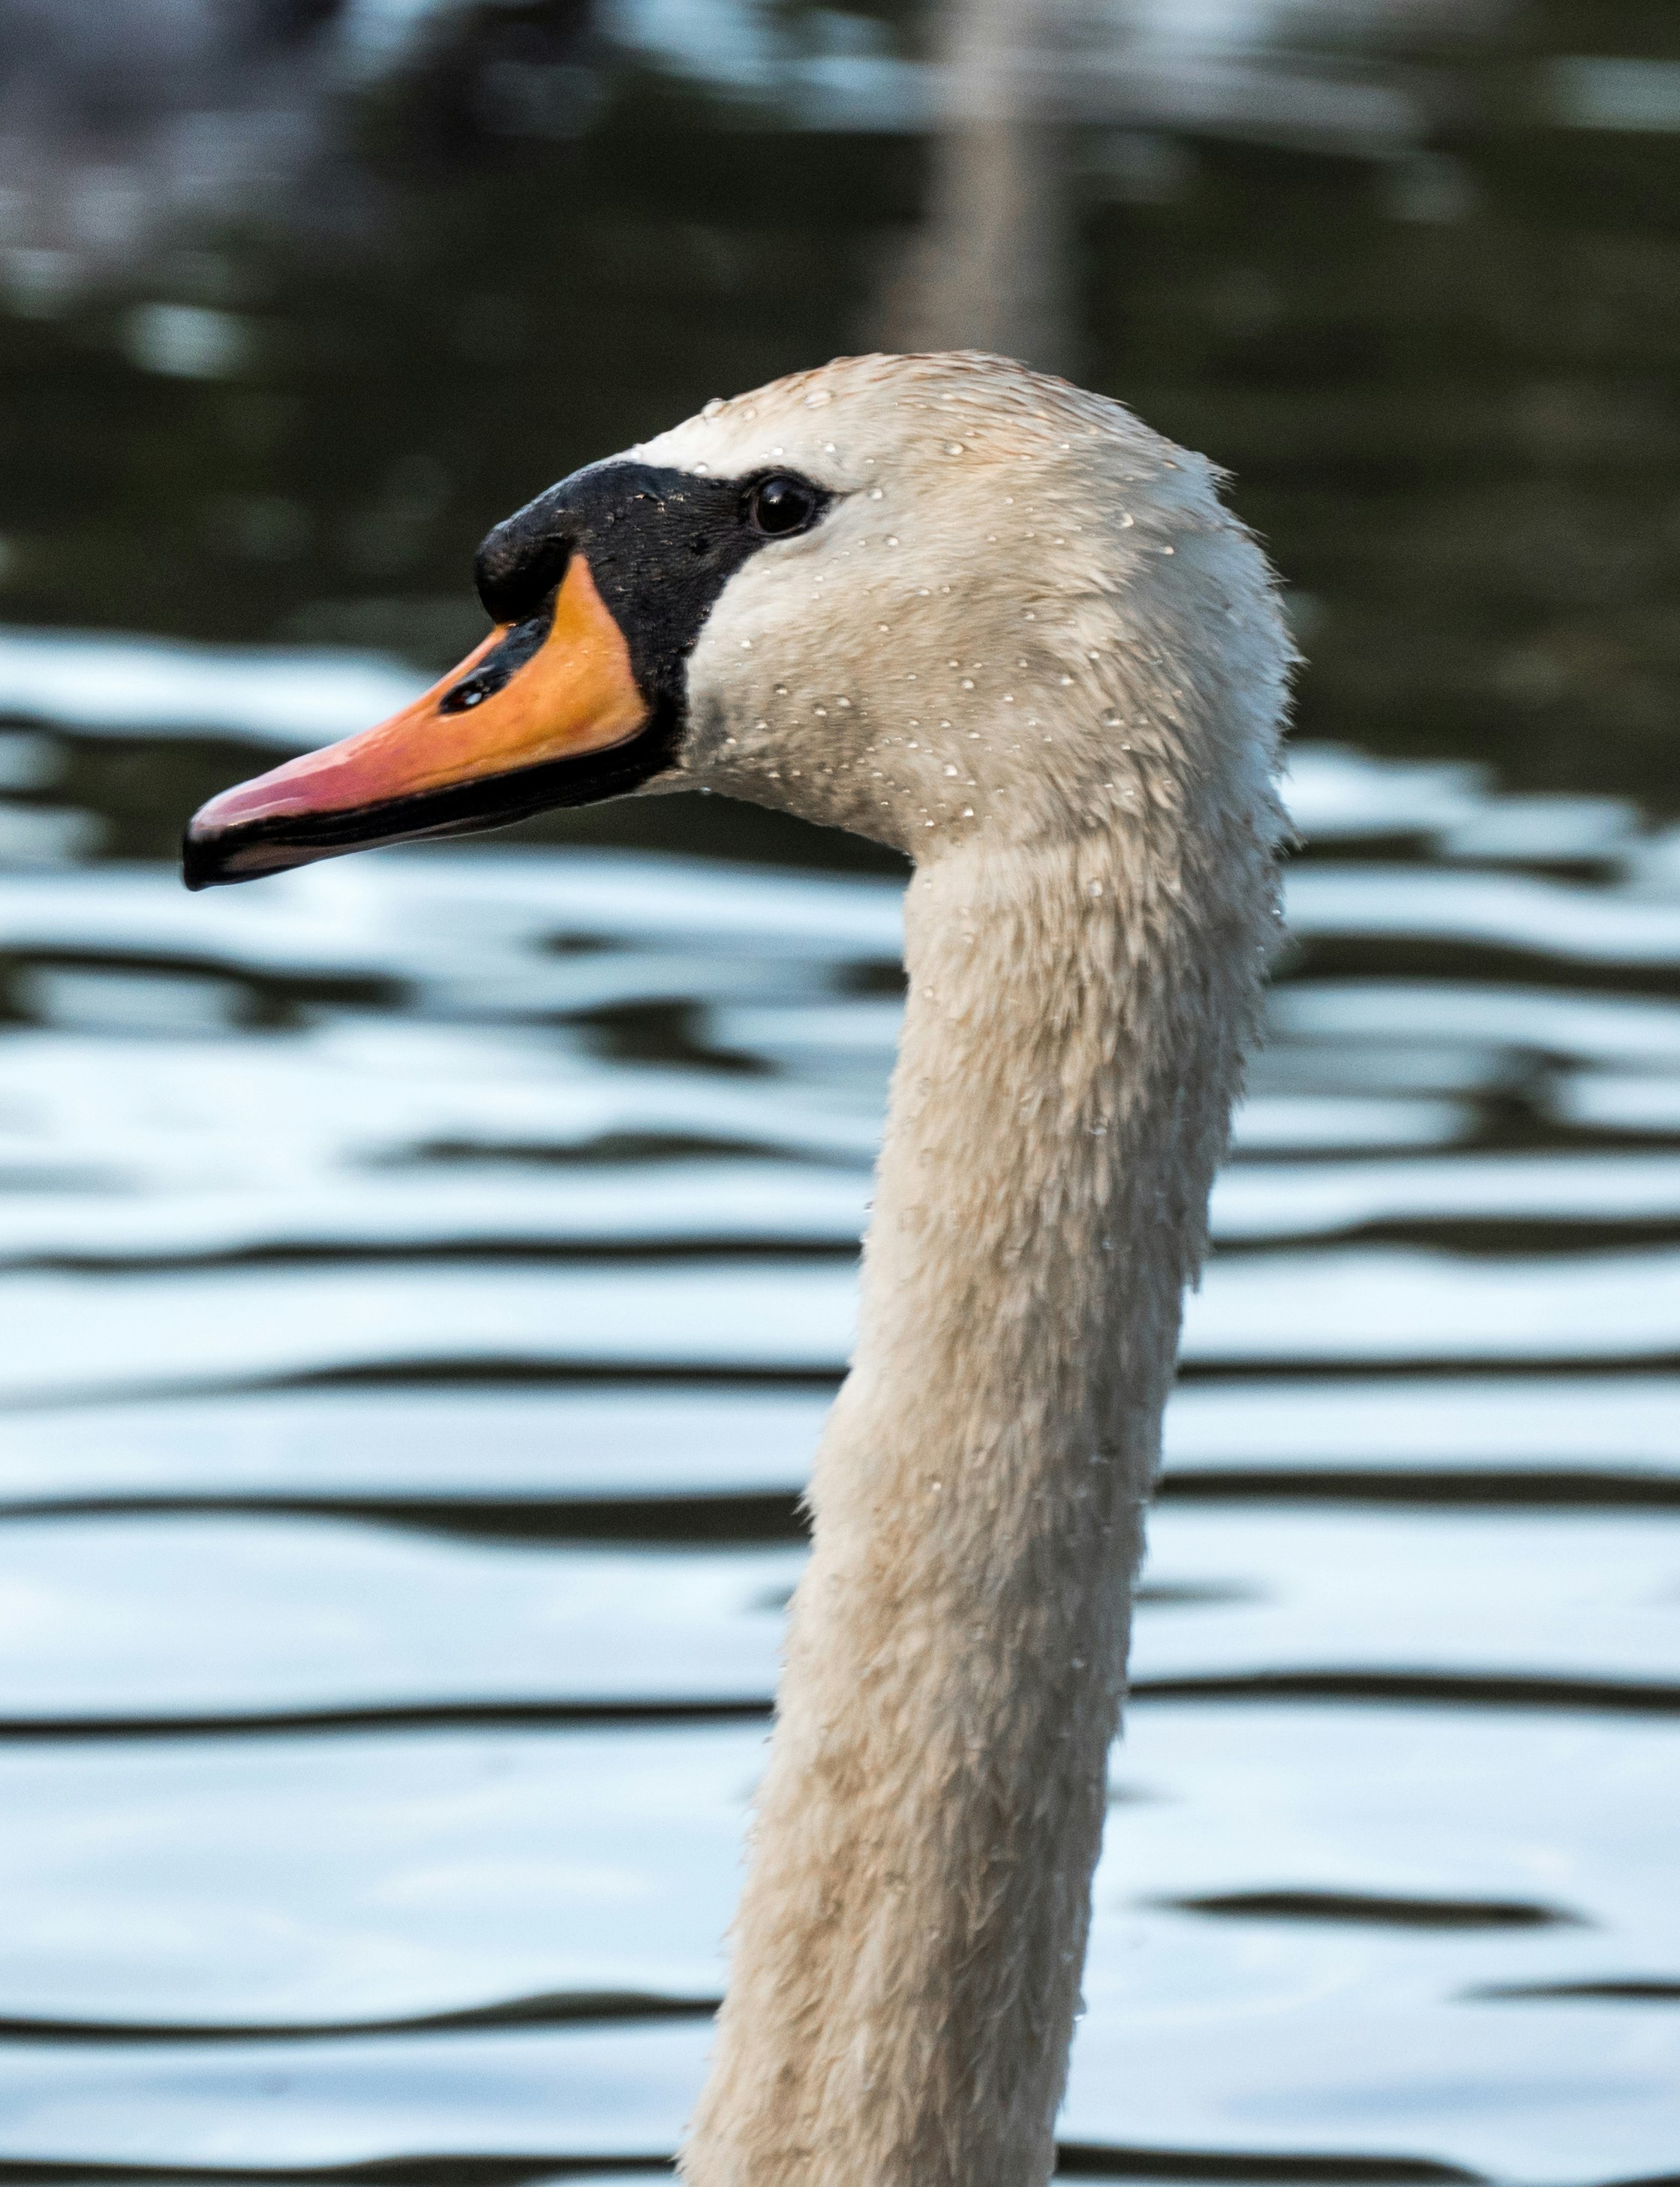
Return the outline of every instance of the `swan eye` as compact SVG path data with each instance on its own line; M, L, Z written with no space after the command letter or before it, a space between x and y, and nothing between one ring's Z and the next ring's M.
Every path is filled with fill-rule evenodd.
M770 537L784 537L807 530L821 511L822 501L818 492L805 480L779 473L757 481L749 491L745 513L755 529Z

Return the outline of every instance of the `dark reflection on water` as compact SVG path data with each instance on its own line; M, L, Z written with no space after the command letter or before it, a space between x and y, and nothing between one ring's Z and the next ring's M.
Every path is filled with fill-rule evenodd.
M859 12L739 0L328 1L298 8L137 0L115 20L94 0L8 0L0 19L12 87L0 150L7 226L0 239L0 381L8 489L3 589L14 620L386 648L441 665L480 631L463 579L470 543L536 489L703 402L890 329L929 179L927 42L917 9L887 0ZM1677 581L1677 37L1669 12L1647 5L1441 0L1239 0L1208 8L1117 0L1084 11L1048 220L1072 260L1039 341L1237 472L1236 498L1289 572L1313 671L1301 697L1306 730L1417 753L1466 749L1528 785L1629 790L1671 807ZM65 760L78 796L98 790L116 848L153 849L224 764L157 758L131 738ZM1591 860L1603 812L1551 855Z
M660 2175L699 2081L785 1602L803 1556L797 1492L849 1340L853 1267L899 1014L897 869L864 847L714 801L668 800L543 823L511 846L388 854L190 900L162 861L193 800L273 755L369 721L477 633L463 578L477 532L570 464L867 329L922 201L930 81L915 26L892 12L436 8L312 7L205 14L147 0L89 87L79 11L0 2L15 65L0 341L8 486L0 709L0 2180L361 2178L412 2187ZM1069 2176L1140 2180L1610 2182L1680 2166L1680 1943L1670 1821L1680 1788L1680 845L1672 825L1676 54L1666 18L1559 5L1520 14L1403 8L1249 18L1157 10L1115 36L1070 132L1083 369L1226 462L1292 579L1308 650L1290 931L1174 1400L1063 2144Z

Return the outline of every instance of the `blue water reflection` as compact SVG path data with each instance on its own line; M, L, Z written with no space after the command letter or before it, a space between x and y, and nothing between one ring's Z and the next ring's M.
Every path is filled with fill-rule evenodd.
M897 1025L896 882L644 852L531 848L391 852L194 900L159 866L16 861L0 878L10 1022L0 1037L0 1819L8 1900L0 1969L0 2153L43 2167L319 2167L415 2156L663 2161L698 2084L787 1597L804 1555L796 1497L850 1334L855 1259ZM1357 2156L1542 2184L1657 2173L1679 2149L1680 1954L1667 1819L1680 1787L1680 882L1672 840L1610 801L1507 796L1475 771L1305 747L1290 790L1302 835L1272 1028L1214 1204L1215 1258L1190 1314L1148 1573L1064 2139L1085 2175ZM92 737L110 643L56 639L30 767L66 723ZM250 697L329 683L335 656L294 657L273 686L211 651L181 689L227 732Z

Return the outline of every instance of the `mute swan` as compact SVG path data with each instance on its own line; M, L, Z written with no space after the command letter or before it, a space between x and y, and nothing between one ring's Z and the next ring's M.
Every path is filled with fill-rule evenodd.
M543 807L699 785L858 831L908 852L906 1013L865 1255L857 1349L817 1457L811 1563L797 1594L715 2057L683 2158L691 2187L1037 2187L1050 2173L1127 1653L1130 1597L1180 1320L1261 987L1282 824L1271 781L1291 657L1262 554L1216 498L1216 473L1107 401L994 357L958 354L849 358L725 402L551 489L488 535L477 571L494 631L462 666L393 720L214 798L193 820L184 850L188 886L239 880L370 844L481 829Z

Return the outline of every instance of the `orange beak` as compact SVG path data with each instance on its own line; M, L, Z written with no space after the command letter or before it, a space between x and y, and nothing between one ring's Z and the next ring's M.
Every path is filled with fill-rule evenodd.
M497 826L554 806L587 801L633 786L650 771L643 760L614 759L649 729L652 711L637 685L626 638L602 600L584 556L573 554L545 629L540 621L497 627L465 661L409 706L369 730L294 760L209 801L191 820L183 846L183 876L189 889L241 881L369 846Z

